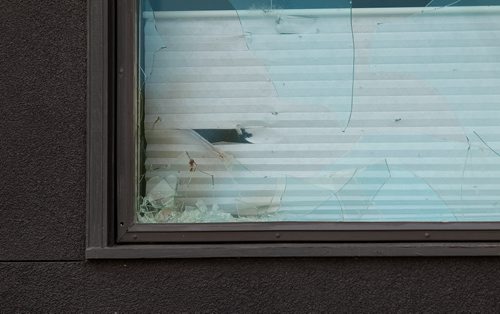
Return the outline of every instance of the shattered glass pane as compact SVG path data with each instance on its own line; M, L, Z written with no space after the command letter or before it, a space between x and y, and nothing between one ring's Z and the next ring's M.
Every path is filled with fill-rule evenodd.
M500 221L500 0L419 0L403 1L339 0L182 0L142 0L139 28L139 66L141 157L140 193L136 220L141 223L188 223L298 221Z

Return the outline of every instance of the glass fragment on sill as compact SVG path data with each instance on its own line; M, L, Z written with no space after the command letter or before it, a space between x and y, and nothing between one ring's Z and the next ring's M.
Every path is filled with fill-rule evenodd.
M348 1L266 1L234 0L211 3L196 1L160 1L144 2L142 73L144 77L144 180L143 195L140 199L138 221L145 223L190 223L268 221L498 221L500 217L500 141L500 95L497 88L500 81L500 9L496 1L427 1L413 7L392 7L366 8Z

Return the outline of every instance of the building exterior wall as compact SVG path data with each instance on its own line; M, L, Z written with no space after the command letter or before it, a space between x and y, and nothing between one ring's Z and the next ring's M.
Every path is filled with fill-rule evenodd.
M269 258L162 260L85 261L86 159L86 1L82 0L2 0L0 4L0 62L2 71L0 77L0 179L0 311L5 312L21 311L146 312L171 312L188 311L211 312L325 312L447 311L500 312L500 258Z

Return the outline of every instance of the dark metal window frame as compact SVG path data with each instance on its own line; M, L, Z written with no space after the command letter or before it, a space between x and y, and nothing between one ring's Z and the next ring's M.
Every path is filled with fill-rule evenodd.
M134 137L136 86L136 30L137 2L133 0L88 0L88 110L87 217L87 246L86 255L88 259L107 258L152 258L282 256L459 256L500 255L500 223L291 223L287 222L265 223L193 224L138 224L134 223L135 165L135 141Z

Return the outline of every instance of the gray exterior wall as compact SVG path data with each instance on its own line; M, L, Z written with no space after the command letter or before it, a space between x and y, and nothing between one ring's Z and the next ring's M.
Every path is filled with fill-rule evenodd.
M1 0L0 5L0 166L0 311L123 312L352 312L450 312L500 312L500 258L314 258L292 259L209 259L132 261L85 261L86 113L86 0Z

